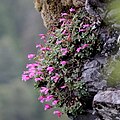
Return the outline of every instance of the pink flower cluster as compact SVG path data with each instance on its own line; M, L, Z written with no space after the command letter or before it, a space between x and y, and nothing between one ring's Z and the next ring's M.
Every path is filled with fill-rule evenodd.
M49 89L45 87L41 87L40 92L46 94L44 95L48 94Z
M66 65L67 61L61 61L60 64L62 65Z
M51 79L52 80L56 83L56 81L57 83L60 77L56 72L55 76L52 76Z
M50 75L54 70L56 68L53 67L47 67L47 71L49 72Z
M41 103L46 102L48 102L52 100L53 99L53 95L48 95L46 96L40 96L38 99ZM55 106L58 102L58 100L56 100L57 101L55 105L54 103ZM55 100L54 99L53 103L55 101Z
M53 99L53 95L47 95L49 96L44 97L46 96L41 96L37 99L42 103L46 101L47 102L48 102ZM45 103L44 110L48 110L52 108L53 108L53 106L57 105L59 101L60 100L53 100L52 103L52 105L48 104L46 104ZM62 116L60 115L64 114L58 110L56 110L52 113L58 116L58 118Z
M44 54L50 51L50 52L52 51L52 47L46 46L40 45L42 44L37 44L36 47L37 49L38 47L40 52L38 56L34 55L36 54L30 54L28 55L28 59L30 60L36 57L38 61L32 64L29 64L25 67L29 70L23 72L22 79L23 81L27 81L31 79L31 78L35 78L34 79L37 85L37 83L41 83L41 80L44 84L44 80L46 82L45 76L50 76L48 77L50 82L54 83L55 86L59 80L60 82L62 75L58 73L60 72L54 67L55 66L51 64L49 65L43 64L45 58L43 57L47 54ZM47 102L51 102L51 104L45 104L44 109L44 110L48 110L56 106L60 101L59 97L55 97L54 95L51 95L51 87L46 86L48 85L42 85L44 86L40 86L40 90L39 91L41 95L38 99L41 103ZM56 43L58 45L66 40L68 40L69 41L71 37L71 33L70 35L69 31L67 27L61 31L62 36L65 36L65 40L60 39L60 40L53 34L50 35L53 37L55 37ZM62 18L59 20L61 24L61 26L63 26L67 24L71 24L71 20L68 20L66 16L70 15L67 13L61 13ZM68 52L70 52L66 46L62 46L61 48L60 46L60 51L63 57L65 57L65 54L66 56ZM60 59L60 62L59 60L58 64L63 67L68 65L68 61L66 60ZM60 118L63 113L58 110L55 110L53 113L53 114L58 116ZM63 82L59 87L60 90L62 90L66 89L67 85ZM43 34L39 34L38 36L43 40L46 41L47 35ZM84 44L84 45L76 49L78 50L75 51L79 52L82 49L86 48L88 45L89 44ZM85 25L83 25L83 29L79 30L82 32L90 25L87 24ZM71 14L75 13L75 9L73 8L72 7L69 11L70 14L73 15Z
M90 27L90 24L85 24L81 27L83 28L79 28L79 32L85 32L86 30L86 28Z
M40 71L37 70L38 64L36 63L32 63L34 64L27 64L26 69L27 67L28 71L24 71L22 75L22 79L23 81L27 81L34 77L35 75L39 74ZM41 71L41 73L42 73L42 72Z
M35 82L44 80L44 77L42 77L43 71L42 73L42 68L39 68L39 63L31 63L33 64L28 64L26 65L27 71L24 71L22 75L22 79L23 81L27 81L33 78L36 78L34 79L35 81ZM40 77L37 77L38 76Z

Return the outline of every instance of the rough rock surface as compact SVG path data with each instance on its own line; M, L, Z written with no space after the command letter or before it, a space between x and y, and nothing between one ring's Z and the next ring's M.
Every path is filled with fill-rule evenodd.
M100 117L101 115L101 119L106 120L120 120L120 90L117 90L113 91L109 91L99 92L99 93L95 95L93 102L93 105L97 113L97 115L98 113Z
M73 120L100 120L97 115L90 113L88 113L84 115L80 115L76 118Z
M100 71L100 70L103 65L104 64L102 64L97 60L95 59L89 62L84 65L84 71L82 73L82 80L85 84L86 82L87 87L89 92L94 92L95 94L100 90L105 90L107 86L107 83L105 79L104 81L104 79Z

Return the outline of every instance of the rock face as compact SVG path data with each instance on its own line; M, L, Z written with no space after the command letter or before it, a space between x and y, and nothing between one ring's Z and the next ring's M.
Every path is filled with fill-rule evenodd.
M82 73L82 80L85 84L86 83L88 90L90 93L92 92L96 94L99 90L105 90L107 86L107 84L106 79L105 81L100 71L101 67L102 69L103 63L102 64L96 59L91 60L93 61L87 62L84 66L84 71Z
M120 120L120 90L117 90L113 91L109 91L99 92L99 93L95 95L93 102L93 105L97 113L101 118L103 120Z

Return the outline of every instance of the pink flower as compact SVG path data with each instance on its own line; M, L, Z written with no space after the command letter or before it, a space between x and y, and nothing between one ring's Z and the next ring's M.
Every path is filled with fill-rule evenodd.
M67 30L65 30L61 33L64 35L66 35Z
M59 88L63 89L66 88L66 85L62 86Z
M40 66L36 63L32 63L34 64L28 64L27 63L26 68L34 69L33 68Z
M59 119L63 113L58 110L57 110L52 113L58 116Z
M55 76L51 77L51 80L54 80L55 84L59 79L60 77L56 72Z
M47 72L48 70L50 75L54 70L54 68L53 67L48 67L47 70Z
M90 24L85 24L84 23L83 28L86 28L90 26Z
M57 45L61 43L63 41L56 41L56 43Z
M44 51L50 51L50 48L48 47L43 47L39 50Z
M47 110L52 108L52 106L48 104L45 104L44 110Z
M53 99L53 95L48 95L46 98L46 102L47 102Z
M79 52L81 52L79 51L83 48L81 47L79 47L79 49L78 47L76 51Z
M62 55L66 55L68 51L68 49L66 48L61 48Z
M70 12L75 12L75 10L76 9L72 8L71 7Z
M40 92L46 94L48 94L49 89L45 87L41 87Z
M27 75L23 74L22 77L22 78L23 81L27 81L31 78Z
M43 46L41 44L37 44L36 47L37 48L41 48Z
M62 16L67 16L69 14L65 13L61 13Z
M43 96L41 96L37 99L42 103L47 99Z
M46 37L46 35L44 34L39 34L37 35L41 37L41 39L45 39Z
M35 78L35 82L40 81L41 81L45 78L41 77L39 78Z
M90 45L88 44L84 44L82 47L82 49L84 49Z
M61 26L62 28L65 24L65 21L64 21Z
M81 47L77 48L77 50L75 51L80 52L81 49L84 49L89 46L89 44L85 44Z
M63 22L67 20L64 18L60 18L60 20L58 21Z
M36 75L40 75L44 73L40 71L38 71L37 70Z
M32 78L35 76L35 72L34 71L29 73L29 77Z
M60 64L64 65L68 62L65 61L61 61Z
M54 100L52 103L52 105L56 105L59 101L60 100Z
M83 29L79 29L79 32L85 32L87 30Z
M28 59L30 60L35 57L35 54L28 54Z

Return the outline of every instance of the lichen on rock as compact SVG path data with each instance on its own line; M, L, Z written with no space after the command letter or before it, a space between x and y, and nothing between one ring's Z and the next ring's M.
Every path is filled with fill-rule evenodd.
M35 0L34 5L35 3L35 8L40 12L43 19L44 24L46 28L51 29L49 28L54 26L58 27L59 25L59 19L61 15L62 12L70 11L68 10L72 7L73 7L77 9L78 9L82 6L84 6L84 4L85 0Z

